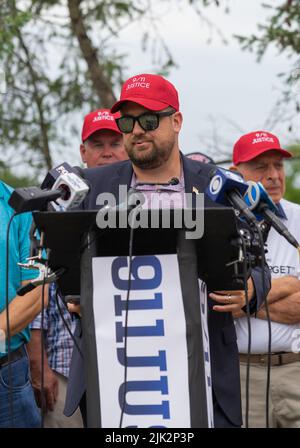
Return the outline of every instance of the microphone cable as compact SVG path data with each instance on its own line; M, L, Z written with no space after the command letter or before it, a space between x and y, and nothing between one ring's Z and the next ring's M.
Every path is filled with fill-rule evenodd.
M9 410L11 423L11 427L14 428L14 423L13 400L12 380L11 359L11 338L10 327L9 304L9 238L10 228L13 220L18 213L14 211L9 220L7 228L6 237L6 272L5 295L6 317L7 348L8 364L8 375L9 397Z
M40 331L41 337L40 343L41 363L41 373L40 377L41 383L41 403L40 401L41 428L44 428L44 417L46 409L46 400L44 386L44 380L45 376L44 369L44 359L45 361L44 352L45 346L44 323L45 301L45 284L46 278L44 274L42 286L42 292L41 313L40 311L41 319L41 327ZM29 234L31 242L30 247L30 257L37 256L42 249L43 241L43 233L39 239L35 234L37 231L36 225L33 220L30 230ZM48 253L45 260L46 273L48 266Z
M45 300L45 281L46 279L44 275L44 277L42 287L42 297L41 318L41 428L44 428L44 419L46 408L46 400L44 386L44 332L44 322ZM48 258L47 256L45 264L46 268L48 267Z
M265 264L265 259L264 242L262 232L258 224L256 224L257 231L259 236L261 251L261 258L262 280L262 284L264 300L264 306L265 306L268 329L268 345L267 360L268 358L267 365L267 373L266 394L266 428L269 428L269 401L270 379L271 357L272 338L271 323L266 293L265 272L266 262Z
M129 254L128 277L128 282L126 299L125 308L125 315L124 338L124 392L119 425L119 429L123 428L122 427L125 408L126 395L127 389L127 372L128 368L127 355L127 344L128 322L129 306L129 302L131 287L131 278L132 264L133 250L134 230L134 225L136 218L137 214L140 210L140 206L136 206L130 213L133 212L133 218L131 223L129 223L130 227L129 250Z
M262 233L260 226L256 223L252 221L252 227L254 227L257 232L259 239L259 246L261 251L260 255L261 261L260 265L261 269L263 297L264 303L266 310L266 314L268 326L268 352L267 373L266 396L266 427L269 428L269 400L270 378L271 350L271 343L272 339L271 328L271 324L267 300L266 294L265 271L266 265L265 260L264 241ZM247 285L245 289L246 301L247 318L248 338L247 357L246 368L246 383L245 387L246 391L245 418L246 422L245 423L246 428L250 427L249 426L249 397L250 375L250 365L251 343L252 342L251 331L250 308L249 303L248 290L246 291ZM245 243L242 238L243 251L246 251ZM245 269L246 265L244 263L244 274L246 273Z
M132 257L133 253L134 225L138 212L140 212L142 205L140 202L131 212L133 212L132 221L129 225L130 225L129 251L128 281L125 309L125 316L124 339L124 389L123 400L120 419L119 428L120 429L122 428L125 406L126 395L127 387L127 372L128 368L127 355L127 342L129 305L129 303L131 284ZM137 186L152 186L156 185L165 186L176 185L179 183L179 179L176 177L172 177L168 183L159 183L161 184L145 182L147 183L137 183L135 186L135 190Z
M246 305L247 328L248 330L248 341L247 354L246 371L245 394L246 398L245 399L245 424L246 428L249 428L249 393L250 371L250 362L251 344L252 340L251 329L251 323L249 297L248 293L247 272L247 251L245 242L243 238L241 238L243 250L244 257L243 264L243 272L244 282L245 288L244 286Z
M81 357L83 358L83 354L76 340L74 335L71 330L68 323L65 318L63 314L63 311L60 304L59 305L59 300L60 296L58 290L58 286L56 283L56 289L54 298L61 318L64 324L64 325L68 332ZM68 311L69 312L67 305L63 300L61 300L64 306Z
M11 336L10 327L9 304L9 237L11 225L14 218L20 213L14 212L10 218L7 228L6 237L6 275L5 296L6 316L7 338L7 345L8 367L8 375L9 397L9 410L11 422L11 427L14 428L14 426L13 394L11 356ZM41 372L41 389L41 425L43 428L43 405L45 400L44 397L43 382L44 384L44 352L42 349L41 357L42 361ZM42 329L43 327L44 310L45 296L45 277L44 279L42 289ZM43 348L44 340L42 330L41 335L41 348Z
M262 232L259 225L257 223L253 223L259 237L259 246L261 250L260 259L261 257L261 265L262 285L264 305L266 310L266 314L268 327L268 351L267 356L268 360L267 365L267 373L266 396L266 428L269 428L269 400L270 378L271 352L272 335L271 332L271 324L267 300L266 294L265 271L266 266L265 259L264 242ZM249 396L250 374L250 366L251 342L251 321L249 316L249 323L247 316L248 336L248 342L246 376L246 415L245 413L246 426L248 429L249 421ZM248 302L249 305L249 299Z

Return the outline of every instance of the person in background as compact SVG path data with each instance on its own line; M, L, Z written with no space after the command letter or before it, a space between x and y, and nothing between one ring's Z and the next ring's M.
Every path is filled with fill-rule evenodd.
M69 369L73 348L73 341L59 312L60 307L64 319L73 333L75 332L76 322L75 314L70 315L63 300L57 290L57 286L54 282L50 285L49 296L49 304L44 316L44 336L45 340L44 361L44 388L45 398L44 409L45 413L44 426L49 428L58 427L82 427L82 418L79 410L75 411L72 416L66 417L63 413ZM98 109L85 116L82 131L82 141L80 145L80 153L83 161L88 168L110 164L128 158L124 148L123 137L116 124L114 115L107 109ZM28 347L33 385L38 405L42 405L41 382L41 314L31 324L32 337Z
M1 264L0 287L0 428L14 427L19 428L39 428L41 423L40 413L35 401L32 386L30 381L29 364L26 347L30 338L29 324L36 315L40 312L42 304L42 286L38 286L23 296L19 296L17 292L21 286L25 285L31 280L37 277L37 270L29 270L19 266L18 263L27 263L27 258L30 254L30 243L29 234L32 218L29 213L21 214L14 217L10 226L8 261L9 259L8 286L6 282L7 264L6 258L7 242L7 228L14 211L9 205L8 201L13 189L0 180L0 248ZM8 337L6 301L6 294L8 290L9 312L10 356L8 352ZM46 285L44 291L44 301L46 306L48 298Z
M268 306L271 322L272 345L271 350L271 369L269 423L271 427L300 427L300 390L299 386L300 366L299 340L300 326L300 264L298 251L271 227L267 237L267 252L266 257L271 273L272 278L271 289L267 297ZM292 157L291 153L282 148L277 137L269 132L260 130L241 136L234 146L233 153L233 165L231 169L241 173L246 181L261 182L277 207L277 215L296 239L300 242L300 206L296 204L283 199L285 191L285 174L284 159ZM268 327L266 311L264 305L256 314L255 318L251 317L251 336L249 412L249 427L264 427L266 423L266 390L268 353ZM245 405L245 390L248 337L247 322L245 315L242 311L234 314L239 347L242 400Z
M99 109L90 113L85 117L82 132L82 142L80 146L80 151L82 160L88 168L105 165L128 159L128 157L123 144L123 137L116 124L115 119L118 118L119 114L112 115L108 109Z

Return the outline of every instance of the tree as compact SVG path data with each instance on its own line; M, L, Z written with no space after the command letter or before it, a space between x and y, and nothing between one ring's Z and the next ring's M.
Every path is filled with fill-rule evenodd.
M151 0L2 0L0 14L0 56L1 66L5 68L6 82L6 92L0 104L0 118L1 126L0 143L2 148L1 157L6 164L13 169L14 165L30 165L37 172L52 166L54 149L67 148L73 134L79 135L78 124L75 123L80 112L80 122L84 114L97 107L110 107L115 100L114 92L123 80L126 56L117 52L110 41L117 40L120 30L136 21L148 20L154 25L156 18L154 11L156 2ZM146 52L149 48L151 39L160 39L161 50L164 54L164 61L155 67L156 72L165 73L175 64L166 45L156 33L155 25L141 38ZM199 12L201 7L219 3L214 0L160 0L165 4L173 2L188 4Z
M287 149L292 152L294 156L294 158L290 160L287 164L286 169L286 191L285 198L293 202L300 204L300 174L299 176L300 170L300 145L292 145Z
M28 176L18 176L14 174L8 169L1 169L0 167L0 177L1 181L5 183L14 188L25 187L36 185L38 185L38 181L36 178Z
M236 36L243 50L248 50L256 53L259 62L262 59L270 46L275 46L280 53L284 53L293 61L289 72L278 74L285 79L287 87L283 91L283 95L276 107L289 103L293 103L296 113L300 113L300 30L299 26L300 20L300 0L284 0L279 5L275 6L271 4L261 4L270 11L270 16L266 23L258 25L258 33L250 36Z
M278 48L280 52L286 51L290 57L300 53L300 33L299 29L300 15L300 0L284 0L280 5L276 6L263 3L262 6L270 10L271 14L266 24L259 24L258 29L260 33L249 36L251 37L239 36L238 37L243 48L257 51L258 59L261 59L271 44L274 44Z
M14 163L18 164L19 160L29 162L26 153L28 146L43 157L46 166L51 166L51 160L48 135L49 123L46 117L47 109L44 96L45 86L47 79L41 72L36 69L37 59L33 51L28 46L22 34L23 29L30 19L30 14L26 11L17 11L15 1L6 3L1 11L1 30L0 39L1 59L6 69L6 93L0 107L1 121L1 141L2 147L8 149L10 154L14 153Z
M1 83L1 67L5 69L6 81L6 95L1 95L0 110L1 132L0 130L1 160L14 170L14 165L30 165L38 174L45 168L49 169L53 164L53 154L60 154L64 159L73 135L79 136L83 114L99 107L110 107L125 76L126 64L126 55L116 51L120 31L135 22L149 24L147 30L141 38L141 44L146 51L151 52L151 46L154 41L159 47L161 57L153 61L153 71L166 75L175 65L175 61L166 44L161 38L156 23L163 5L191 6L209 27L214 26L204 15L205 8L215 5L227 8L231 1L205 0L160 0L158 9L158 0L2 0L0 12L0 85ZM299 39L296 27L299 16L299 0L283 2L281 9L270 6L273 16L271 24L262 26L262 36L239 37L243 48L252 48L260 42L259 55L263 54L269 44L276 41L281 42L282 50L288 49L292 52L299 54ZM291 31L280 38L280 30L286 30L282 23Z
M66 145L73 127L66 133L66 122L75 111L81 109L83 103L92 108L110 106L115 98L113 94L113 77L120 68L117 57L110 57L103 54L100 60L87 34L93 6L95 15L100 14L100 6L107 7L109 2L104 1L95 8L94 2L83 2L79 0L69 0L67 6L64 10L65 16L50 18L53 8L63 5L61 1L45 1L31 0L25 9L20 7L25 3L15 0L7 0L1 10L0 53L1 60L6 69L6 93L0 107L1 126L2 130L0 142L6 153L6 161L9 165L22 163L26 163L39 170L45 167L49 170L52 165L51 147ZM53 46L58 46L62 51L56 55L53 65ZM85 3L92 4L85 17L82 8ZM118 10L122 9L122 2L110 2L115 4ZM98 21L108 21L105 15L99 15ZM117 15L110 5L110 16Z

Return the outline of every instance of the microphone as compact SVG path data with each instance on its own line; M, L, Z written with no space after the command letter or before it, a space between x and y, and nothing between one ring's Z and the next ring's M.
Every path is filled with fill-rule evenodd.
M73 172L63 174L58 177L53 186L53 191L57 190L61 192L61 196L52 204L55 209L60 210L67 210L75 208L79 206L79 205L85 198L90 189L86 182L79 176Z
M211 170L211 180L205 192L212 201L227 206L232 206L252 224L256 224L257 221L255 216L246 203L243 198L243 196L248 189L248 185L240 174L219 167Z
M11 195L8 201L9 205L18 213L21 213L36 210L45 210L48 203L57 199L61 196L61 191L56 190L56 191L41 190L39 187L26 187L24 188L16 188Z
M13 209L19 213L36 210L46 210L50 201L52 206L56 210L67 210L78 207L78 206L85 198L90 188L87 183L76 173L76 169L74 169L64 162L60 166L50 170L42 184L45 188L46 184L48 189L42 189L38 187L34 187L18 188L14 190L8 202ZM70 172L66 170L70 168Z
M276 214L277 209L275 204L271 198L268 194L263 186L260 182L256 183L252 181L248 181L247 184L249 185L247 190L244 196L245 201L248 205L250 210L252 210L259 220L264 219L281 235L291 244L298 249L299 247L299 243Z
M83 177L81 173L80 172L78 173L78 168L80 167L75 167L75 169L73 169L68 163L64 162L59 165L49 170L46 176L41 185L41 188L44 189L50 190L60 175L72 172L76 172L75 171L76 168L78 174Z
M170 181L169 180L169 185L175 185L179 184L179 179L176 177L172 177Z
M59 211L63 211L78 207L79 205L84 199L91 187L85 179L84 170L77 166L71 167L68 163L64 162L49 171L41 185L41 189L61 190L62 196L55 201L51 202L51 206L48 206L48 209Z
M28 283L17 290L17 294L20 296L23 296L37 287L37 286L54 282L64 274L66 270L65 268L60 268L55 271L53 271L48 267L38 262L33 263L35 264L27 263L18 263L19 266L26 269L39 269L39 275Z
M247 181L248 188L244 195L244 199L249 207L249 209L255 212L260 202L266 203L271 211L275 213L277 212L277 208L271 197L270 197L261 183L252 181ZM262 217L257 214L256 213L257 219L263 219L263 215Z
M87 184L88 182L85 176L85 170L87 169L84 169L78 166L73 166L72 169L74 173L79 175L83 180L84 178L84 180Z

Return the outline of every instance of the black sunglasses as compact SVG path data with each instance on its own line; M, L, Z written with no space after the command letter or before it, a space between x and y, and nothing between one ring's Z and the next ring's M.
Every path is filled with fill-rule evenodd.
M170 116L176 112L174 109L170 111L160 112L146 112L138 116L125 115L121 117L116 119L117 126L122 133L130 133L133 131L136 120L142 129L146 131L151 131L157 129L159 125L159 121L160 117Z

